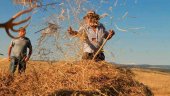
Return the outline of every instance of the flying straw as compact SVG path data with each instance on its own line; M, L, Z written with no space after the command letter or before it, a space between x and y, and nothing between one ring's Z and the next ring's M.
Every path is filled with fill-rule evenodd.
M118 2L118 0L116 0L114 3L114 7L116 7Z
M115 26L117 30L124 32L127 32L127 30L119 28L115 23L114 26Z
M128 15L128 11L126 12L125 13L122 17L122 19L126 19L124 18Z

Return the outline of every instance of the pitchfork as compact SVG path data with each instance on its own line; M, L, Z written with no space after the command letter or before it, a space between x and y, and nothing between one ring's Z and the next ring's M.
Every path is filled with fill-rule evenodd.
M14 32L18 32L19 30L18 28L17 30L13 28L14 26L19 25L26 22L30 20L31 16L30 16L23 20L17 22L13 22L14 20L24 14L31 12L33 9L34 8L29 8L29 9L21 11L17 13L10 19L8 19L10 20L4 23L0 23L0 28L4 28L5 29L7 34L8 34L8 36L15 39L19 38L20 37L16 37L12 35L11 34L9 31L9 29L13 31ZM29 25L29 24L29 23L24 26L22 27L25 28Z

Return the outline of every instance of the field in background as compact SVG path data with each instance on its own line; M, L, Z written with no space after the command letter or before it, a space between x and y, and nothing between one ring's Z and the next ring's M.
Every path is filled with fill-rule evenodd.
M133 68L132 70L135 74L135 78L140 82L144 83L144 84L149 86L153 92L155 96L170 96L170 73L162 72L153 70L145 69L139 69Z

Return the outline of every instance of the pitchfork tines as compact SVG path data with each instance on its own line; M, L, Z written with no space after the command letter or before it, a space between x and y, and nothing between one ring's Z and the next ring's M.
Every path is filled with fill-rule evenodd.
M14 29L14 26L19 25L25 23L31 19L31 16L30 16L23 20L16 22L14 22L14 20L24 14L31 12L33 9L34 8L29 8L29 9L21 11L17 13L10 19L8 19L10 20L5 23L0 23L0 28L5 28L6 32L8 35L9 36L12 38L16 39L20 37L16 37L11 34L9 30L9 29L13 31L13 32L17 32L20 30L18 29ZM29 23L24 26L22 27L25 28L29 25L29 24Z

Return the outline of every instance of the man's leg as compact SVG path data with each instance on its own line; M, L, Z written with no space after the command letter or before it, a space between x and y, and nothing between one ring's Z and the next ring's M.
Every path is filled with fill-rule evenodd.
M19 62L18 73L20 74L24 72L25 72L26 66L26 62L22 60L22 61Z
M93 56L93 53L84 52L82 58L84 60L92 60Z
M96 58L97 61L104 61L105 60L105 56L104 53L99 53Z
M10 66L9 70L11 75L13 75L16 69L18 61L15 57L11 57L10 64Z

